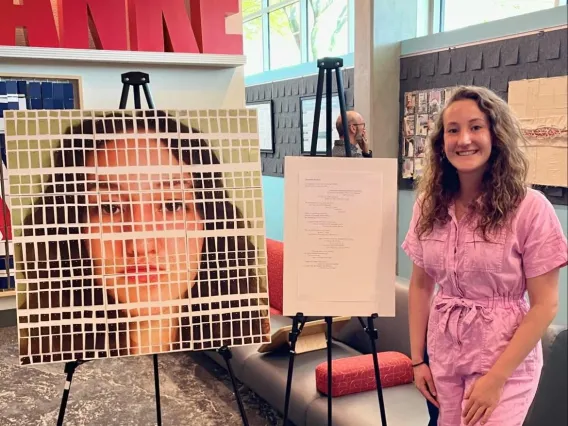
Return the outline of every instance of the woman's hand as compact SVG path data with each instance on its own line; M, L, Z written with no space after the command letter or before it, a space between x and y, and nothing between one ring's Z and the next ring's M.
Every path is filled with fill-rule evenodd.
M415 385L425 398L438 408L440 407L436 399L436 391L430 369L427 364L422 364L414 368L414 381Z
M497 406L501 397L505 381L491 374L486 374L475 381L466 391L464 395L465 405L462 415L466 426L471 426L476 425L479 420L481 425L485 424Z

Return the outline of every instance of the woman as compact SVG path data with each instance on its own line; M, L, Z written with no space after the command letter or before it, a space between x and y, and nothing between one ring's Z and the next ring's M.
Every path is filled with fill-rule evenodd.
M262 282L255 246L238 228L251 227L223 189L222 173L205 166L219 164L219 160L204 140L178 138L197 132L159 112L146 110L133 117L119 113L99 119L88 119L67 131L70 135L53 158L53 167L67 168L56 174L24 222L24 237L38 239L22 246L27 286L27 310L50 308L52 313L44 313L36 319L45 324L49 321L60 323L51 327L31 327L21 346L22 363L47 362L192 349L216 348L225 345L261 343L268 332L266 289ZM229 230L222 236L206 236L210 230Z
M478 425L521 426L537 389L542 363L541 337L557 313L559 269L568 263L567 242L552 206L544 196L526 185L528 164L519 145L523 138L518 124L507 104L490 90L478 87L461 87L453 95L439 117L429 143L427 163L407 236L402 246L413 262L409 294L409 316L412 354L416 386L430 402L440 408L439 426ZM426 340L430 367L424 362L423 353ZM432 299L435 283L440 288ZM530 308L524 297L528 291Z

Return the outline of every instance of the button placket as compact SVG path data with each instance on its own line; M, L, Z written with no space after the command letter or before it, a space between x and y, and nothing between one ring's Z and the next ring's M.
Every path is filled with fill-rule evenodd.
M453 277L455 282L456 288L459 293L459 294L463 296L463 292L461 288L460 287L458 273L457 268L458 270L458 244L460 236L459 230L460 231L459 225L458 223L454 223L454 225L455 237L453 241L454 245L454 266Z

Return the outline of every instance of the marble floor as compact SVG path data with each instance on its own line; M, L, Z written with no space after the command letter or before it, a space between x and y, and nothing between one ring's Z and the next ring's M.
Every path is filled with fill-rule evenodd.
M80 366L74 376L64 422L64 426L151 426L157 424L156 413L152 356L143 356L89 362ZM159 356L162 421L163 426L241 426L242 422L229 377L225 370L201 353L178 353ZM35 426L55 426L57 419L65 377L63 370L64 364L27 367L20 367L17 360L16 341L17 333L14 327L0 329L0 425ZM283 424L280 416L250 390L242 387L241 392L250 426L270 426Z

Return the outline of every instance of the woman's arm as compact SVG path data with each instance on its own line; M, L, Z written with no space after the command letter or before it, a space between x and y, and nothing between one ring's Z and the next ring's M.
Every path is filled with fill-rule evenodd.
M531 306L529 311L522 321L505 350L497 360L488 373L504 383L538 343L555 317L558 309L558 293L559 267L547 273L527 280L527 288Z
M431 300L434 292L434 280L420 267L413 263L413 269L410 281L409 290L409 307L408 305L411 352L412 364L418 364L424 361L424 353L426 338L426 334Z

